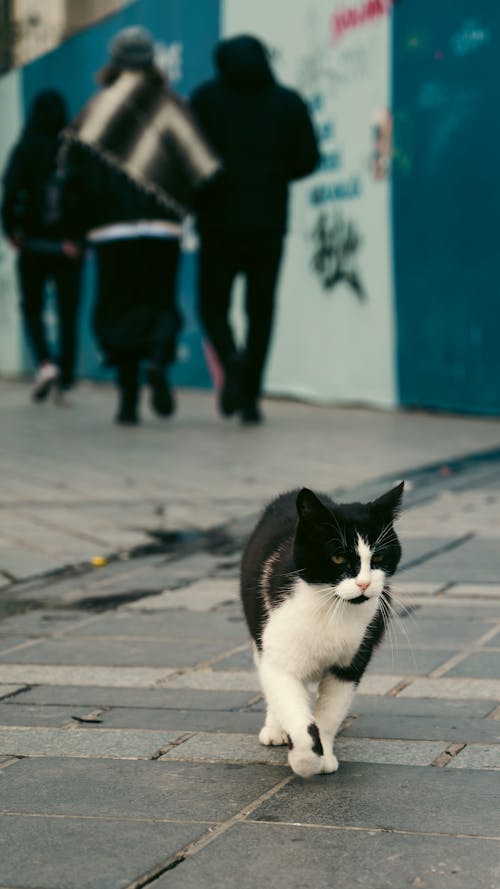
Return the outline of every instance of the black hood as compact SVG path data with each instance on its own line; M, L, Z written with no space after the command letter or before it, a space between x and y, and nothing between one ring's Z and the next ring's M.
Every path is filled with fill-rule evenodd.
M31 106L30 111L26 125L26 131L31 132L42 132L53 135L57 135L63 128L67 121L67 116L66 107L63 98L57 91L49 90L44 90L36 96Z
M228 85L237 90L249 91L266 89L274 83L274 77L269 63L268 52L262 43L256 38L250 35L240 35L220 42L217 46L215 52L215 63L220 77Z

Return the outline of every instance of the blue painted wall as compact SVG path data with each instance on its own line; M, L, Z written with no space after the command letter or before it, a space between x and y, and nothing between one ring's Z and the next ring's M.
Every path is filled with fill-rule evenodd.
M182 44L182 79L174 84L176 90L186 98L195 86L212 74L211 54L220 32L220 0L138 0L111 17L76 36L52 52L26 66L22 73L22 89L25 108L29 106L36 93L43 88L58 88L66 97L71 115L75 115L96 89L95 74L108 60L107 46L112 38L120 28L138 24L148 27L159 42L169 45L176 43ZM211 386L204 356L194 303L195 254L185 253L182 259L178 282L180 307L184 317L184 327L179 350L179 359L173 370L172 379L175 385ZM91 320L94 286L94 270L91 258L85 267L80 331L81 335L79 371L82 376L97 378L110 375L102 368L91 331Z
M395 279L398 342L397 353L400 401L405 405L500 414L500 282L499 278L500 232L500 116L498 96L500 77L500 5L487 0L423 0L395 4L393 23L393 103L396 153L394 161L393 204Z

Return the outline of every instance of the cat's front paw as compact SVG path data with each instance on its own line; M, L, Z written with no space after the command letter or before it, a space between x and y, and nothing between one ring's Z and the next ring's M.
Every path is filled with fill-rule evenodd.
M322 757L321 762L321 772L327 774L333 773L338 770L339 764L337 758L333 753L327 753Z
M308 778L313 776L322 772L322 758L309 749L295 748L288 753L288 762L293 772L303 778Z
M287 745L289 740L288 735L283 730L278 727L271 727L264 725L259 734L259 741L262 745L269 746L278 746Z

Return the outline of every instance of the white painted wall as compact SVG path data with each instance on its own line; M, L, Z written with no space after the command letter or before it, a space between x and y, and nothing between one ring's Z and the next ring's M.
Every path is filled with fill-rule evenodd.
M331 16L349 6L362 9L364 0L305 0L291 5L288 0L252 0L252 4L236 0L223 0L222 34L253 33L272 49L274 68L280 81L298 89L305 98L321 97L321 106L314 114L316 126L323 131L322 152L342 159L338 169L323 170L292 187L290 227L280 281L274 339L265 383L268 393L298 396L321 402L369 403L387 408L396 404L394 321L390 220L390 187L387 179L375 181L371 169L374 119L379 109L390 107L390 20L387 14L346 31L337 42L332 37ZM326 213L330 225L336 212L356 226L362 240L353 268L360 276L368 297L361 303L350 286L343 283L326 290L312 267L314 248L312 236L320 210ZM312 205L311 192L319 186L329 187L357 181L359 197Z
M18 291L15 264L16 254L0 233L0 374L9 375L17 374L22 371L21 326ZM20 79L18 71L13 71L0 78L0 104L2 123L0 130L0 171L4 171L11 149L19 137L22 125L21 110Z

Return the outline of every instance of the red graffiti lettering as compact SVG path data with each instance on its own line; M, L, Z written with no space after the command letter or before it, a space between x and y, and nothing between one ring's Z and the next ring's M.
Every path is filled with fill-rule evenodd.
M396 0L364 0L357 6L348 7L338 12L334 12L331 17L331 29L333 42L338 42L344 35L347 31L355 29L366 23L373 21L389 13Z

